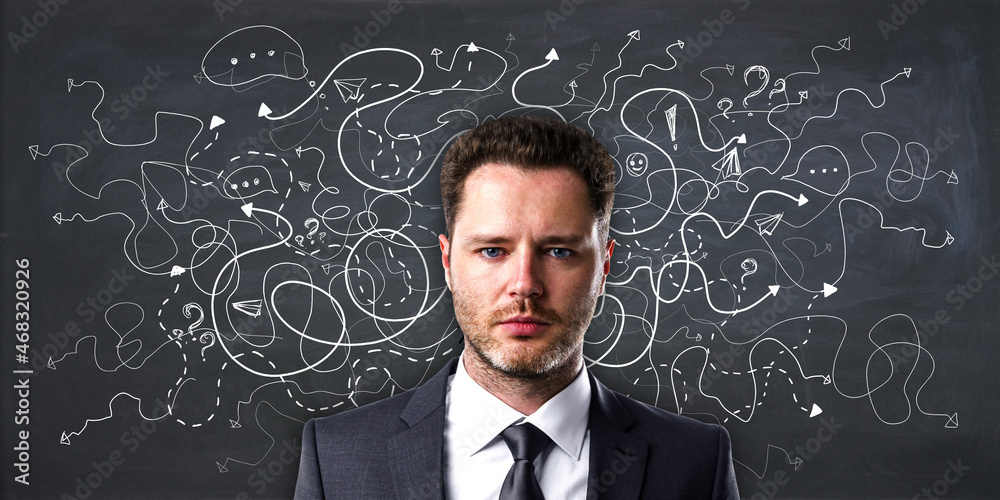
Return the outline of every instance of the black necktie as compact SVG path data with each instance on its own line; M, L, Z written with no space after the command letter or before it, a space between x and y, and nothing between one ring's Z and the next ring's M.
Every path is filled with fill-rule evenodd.
M512 425L506 428L501 434L514 458L514 463L510 469L504 481L499 498L501 500L545 500L534 472L533 461L549 443L550 439L545 433L529 423L518 425Z

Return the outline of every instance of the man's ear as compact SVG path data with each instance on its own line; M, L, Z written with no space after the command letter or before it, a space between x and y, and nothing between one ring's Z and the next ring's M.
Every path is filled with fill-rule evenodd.
M439 243L442 254L442 265L445 272L445 277L447 286L451 291L450 278L450 242L445 234L441 234L439 237Z
M615 239L609 239L607 245L605 255L604 253L603 270L602 268L603 273L601 287L601 292L603 295L606 279L609 274L611 265L611 259L615 243Z

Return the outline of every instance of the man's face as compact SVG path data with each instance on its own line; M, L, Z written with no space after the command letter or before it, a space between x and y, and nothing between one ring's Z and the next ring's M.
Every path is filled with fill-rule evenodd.
M498 164L486 164L473 171L464 182L463 195L452 229L451 241L444 234L440 238L442 258L458 321L466 337L467 355L476 355L488 366L507 374L522 377L542 376L568 363L579 363L582 358L582 342L609 270L613 241L602 242L584 181L568 168L553 168L531 171Z

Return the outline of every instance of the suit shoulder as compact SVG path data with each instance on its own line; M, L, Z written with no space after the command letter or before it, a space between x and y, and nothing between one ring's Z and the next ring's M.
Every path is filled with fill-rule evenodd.
M687 416L680 415L634 399L616 392L613 392L619 401L635 420L635 425L639 431L652 431L659 435L667 433L686 436L696 438L713 440L718 439L720 432L727 432L721 425L703 422Z
M410 390L394 396L355 408L349 409L337 414L314 418L313 422L317 435L346 434L364 432L369 429L379 430L383 432L400 422L399 415L412 397L414 391Z

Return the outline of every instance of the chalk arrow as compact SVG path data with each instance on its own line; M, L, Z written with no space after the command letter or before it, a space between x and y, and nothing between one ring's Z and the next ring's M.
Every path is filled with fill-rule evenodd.
M559 60L559 56L554 48L553 47L547 55L546 55L545 59L550 61Z
M37 145L33 145L28 148L30 153L33 160L35 160L39 153L39 146Z
M72 84L74 83L73 79L69 78L71 79L67 79L68 92L71 92L74 85Z
M838 290L839 289L835 286L824 282L823 287L823 291L824 297L828 297L837 292Z
M480 50L473 42L470 42L470 43L467 49L467 52L476 52Z
M62 215L61 212L60 213L56 213L53 217L53 218L60 226L63 221Z
M509 33L507 38L506 39L507 41L511 41L515 40L515 37L510 33Z
M840 47L847 50L850 50L850 37L842 38L839 42Z
M262 103L258 111L258 117L265 117L271 114L273 112L272 111L266 104Z
M959 182L957 174L952 170L949 175L948 178L947 183L950 184L958 184ZM36 147L36 152L37 150L37 145Z
M800 194L797 200L798 206L802 206L809 202L808 198L804 196L806 195L800 193Z
M771 285L768 287L772 296L777 296L777 295L780 290L780 286L778 285Z
M904 70L903 71L907 78L909 78L911 74L912 70L912 68L904 68Z
M440 49L436 48L434 48L433 50L432 48L431 55L433 56L437 56L443 53Z
M170 276L172 277L181 275L185 273L186 271L185 269L179 266L175 265L176 266L173 266L170 272Z
M251 202L246 204L241 207L241 210L245 213L247 217L251 217L251 213L253 209L253 203Z
M636 40L640 40L640 30L636 30L629 33L629 37L632 39Z
M803 460L801 458L797 457L792 461L792 462L794 470L798 470L799 467L803 464Z
M225 120L218 116L214 116L211 118L210 125L210 130L211 130L225 123Z
M726 67L727 72L732 76L734 73L735 68L734 65L727 64Z
M595 43L591 48L590 50L594 52L599 51L601 50L598 43L595 42Z
M798 95L804 100L808 99L808 91L802 91L798 92Z
M68 435L64 432L63 432L60 439L60 444L66 445L70 445L70 440Z
M49 369L56 370L56 366L54 363L54 362L51 357L48 359L47 366Z
M811 418L816 416L822 413L823 410L816 404L814 403L810 412L810 416Z
M220 473L224 473L228 472L228 468L217 462L217 464Z
M957 412L956 412L949 417L948 421L945 426L947 428L958 428L959 425Z
M828 375L823 377L823 383L824 385L828 385L832 383L830 376L829 377Z
M241 424L238 422L231 419L230 418L230 422L231 428L235 429L237 428L241 428Z

